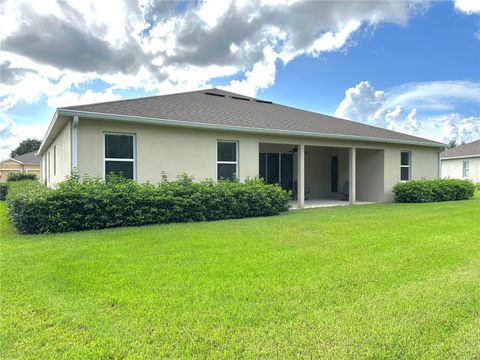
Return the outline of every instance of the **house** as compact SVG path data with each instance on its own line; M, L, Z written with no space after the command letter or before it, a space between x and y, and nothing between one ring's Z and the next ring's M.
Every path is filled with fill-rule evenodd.
M468 179L476 183L480 181L480 139L467 144L466 144L447 150L441 154L442 176L444 178Z
M392 187L399 181L439 177L440 154L445 144L422 138L278 104L217 89L190 92L59 108L55 113L38 153L42 157L43 175L47 184L52 185L63 180L75 167L81 174L102 177L111 172L119 172L139 182L159 182L163 171L171 178L183 173L191 174L196 180L239 177L240 181L250 177L260 176L270 183L276 183L293 192L300 208L305 207L305 202L323 199L341 201L348 198L351 205L357 201L374 202L393 201Z
M8 174L12 172L23 172L32 173L36 175L40 180L40 169L41 157L37 156L35 151L33 152L27 153L13 158L9 158L0 162L0 182L6 181Z

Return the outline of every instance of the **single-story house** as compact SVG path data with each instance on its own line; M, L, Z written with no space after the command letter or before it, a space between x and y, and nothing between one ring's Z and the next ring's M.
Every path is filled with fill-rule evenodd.
M442 174L442 178L447 178L468 179L476 183L480 181L480 139L475 141L447 150L441 154Z
M111 172L118 172L139 182L159 182L163 171L171 179L182 173L192 175L195 180L238 177L241 181L247 178L260 176L270 183L278 183L286 189L291 190L301 209L305 206L305 201L336 200L375 202L387 202L393 199L392 188L398 181L439 178L440 154L445 145L434 141L360 123L282 105L217 89L206 90L58 108L55 113L38 153L42 157L43 177L49 186L61 181L75 168L81 174L102 177Z
M40 179L41 175L40 172L40 168L41 158L36 155L36 150L13 158L9 158L5 160L0 161L0 182L6 181L8 174L12 172L18 172L33 173Z

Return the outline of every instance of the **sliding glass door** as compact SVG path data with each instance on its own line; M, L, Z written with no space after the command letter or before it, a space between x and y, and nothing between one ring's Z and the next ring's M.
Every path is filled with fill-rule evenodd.
M293 190L293 154L289 153L260 153L259 158L259 176L264 179L267 184L279 184L286 190Z

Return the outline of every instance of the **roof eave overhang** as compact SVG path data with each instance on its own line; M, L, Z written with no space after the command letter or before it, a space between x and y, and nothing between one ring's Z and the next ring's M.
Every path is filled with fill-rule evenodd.
M247 133L284 136L293 136L313 138L333 139L340 140L366 141L384 143L405 144L431 147L436 148L444 148L447 144L417 141L401 140L351 135L318 133L272 129L225 125L186 121L180 120L164 119L136 116L112 114L69 109L57 109L40 148L37 155L43 155L45 145L55 122L59 116L74 116L92 118L111 121L121 121L157 125L161 125L190 128L240 132Z
M466 158L475 158L480 157L480 154L471 154L469 155L453 156L445 157L441 158L442 161L445 160L465 159Z
M13 161L18 163L24 165L24 163L20 161L13 158L7 158L7 159L0 161L2 162L9 161Z
M40 146L36 153L37 156L42 156L45 150L45 147L48 139L49 139L52 129L56 122L58 118L58 108L55 112L44 137Z

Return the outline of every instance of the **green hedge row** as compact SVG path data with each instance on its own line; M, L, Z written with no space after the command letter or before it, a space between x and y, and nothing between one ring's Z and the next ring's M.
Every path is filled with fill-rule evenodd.
M36 175L31 173L13 172L14 173L9 173L7 176L7 183L0 183L0 200L4 201L6 198L8 191L8 182L14 182L28 180L36 180L38 179Z
M290 195L278 185L265 185L261 179L251 179L244 183L228 181L215 182L211 181L195 182L188 176L182 176L176 181L163 180L160 184L138 184L133 181L111 176L107 181L95 178L87 178L79 181L77 176L73 176L52 190L37 182L20 182L10 185L7 198L8 214L16 230L22 233L50 233L116 227L178 222L205 221L236 218L276 215L287 210Z
M0 200L2 201L6 200L7 193L8 191L8 187L7 183L0 183Z
M38 180L37 175L32 173L18 172L12 172L7 175L7 182L11 182L27 180Z
M475 186L470 180L442 179L436 180L416 180L403 183L399 183L394 186L393 191L395 195L395 201L402 203L417 203L434 202L458 200L463 200L473 198L475 191Z

